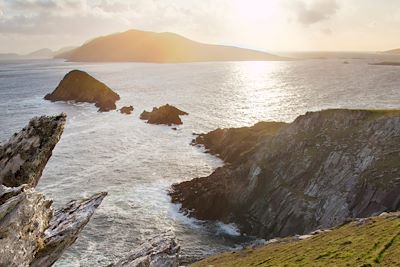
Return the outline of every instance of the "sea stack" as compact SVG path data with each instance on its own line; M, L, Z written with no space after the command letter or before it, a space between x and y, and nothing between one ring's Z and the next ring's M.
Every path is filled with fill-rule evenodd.
M106 85L85 72L78 70L74 70L66 74L57 87L51 94L47 94L44 99L52 101L70 101L94 103L97 108L98 106L100 112L104 112L117 109L115 102L119 100L121 97Z
M140 119L145 120L147 120L147 123L154 124L158 124L173 125L178 125L182 124L182 122L180 118L181 115L188 115L188 113L181 110L171 105L167 104L158 108L156 107L155 106L151 112L145 111L144 110L140 116Z

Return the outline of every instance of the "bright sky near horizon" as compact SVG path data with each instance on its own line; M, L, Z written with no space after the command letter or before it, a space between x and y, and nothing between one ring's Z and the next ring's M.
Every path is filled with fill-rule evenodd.
M12 52L25 53L42 48L58 49L65 46L79 45L91 38L132 29L137 29L161 32L165 31L174 32L194 40L209 43L232 45L268 51L305 51L309 50L330 51L377 51L400 48L400 0L248 0L119 0L0 0L0 53Z

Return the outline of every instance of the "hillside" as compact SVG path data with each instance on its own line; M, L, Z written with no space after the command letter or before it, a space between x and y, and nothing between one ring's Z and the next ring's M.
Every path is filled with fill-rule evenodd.
M216 255L191 265L192 267L213 266L230 266L228 267L238 266L242 267L249 266L321 266L400 266L400 213L394 213L366 219L359 219L344 225L318 234L274 240L269 244L255 249L250 248L235 252L229 252L218 255Z
M394 49L386 51L385 52L385 53L394 54L400 54L400 48L396 49Z
M193 41L179 35L172 33L159 33L135 30L130 30L122 33L118 33L102 37L96 38L88 42L68 53L61 54L56 58L64 58L69 61L84 62L144 62L167 63L194 62L209 61L246 61L285 60L285 58L258 51L228 46L206 44Z

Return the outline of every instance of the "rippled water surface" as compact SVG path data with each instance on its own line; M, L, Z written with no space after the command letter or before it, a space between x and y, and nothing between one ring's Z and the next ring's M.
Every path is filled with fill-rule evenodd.
M329 108L400 108L400 67L368 65L376 59L348 59L350 64L343 64L343 59L314 60L283 62L240 62L173 64L141 64L135 63L81 64L50 61L0 62L0 140L5 141L15 132L20 130L32 116L67 112L68 119L65 131L50 160L40 181L38 189L54 200L57 207L72 199L90 195L96 192L105 191L109 193L77 241L64 255L55 266L102 266L122 257L143 240L152 235L171 229L175 232L186 256L200 256L235 247L242 241L233 226L207 223L189 219L178 213L178 207L170 203L166 192L172 183L207 175L223 162L189 145L194 133L205 132L220 127L247 126L261 120L290 121L307 111ZM43 101L43 96L53 90L65 74L72 69L82 69L108 85L122 97L117 106L131 105L135 107L134 115L128 116L115 112L99 113L93 105ZM142 110L165 104L170 103L188 112L189 116L183 117L184 124L175 131L168 127L150 125L140 121L138 117Z

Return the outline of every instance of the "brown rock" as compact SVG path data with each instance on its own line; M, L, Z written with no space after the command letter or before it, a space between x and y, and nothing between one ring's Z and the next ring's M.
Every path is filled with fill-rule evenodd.
M140 119L145 120L147 120L148 123L153 124L177 125L182 124L182 122L180 118L181 115L187 115L189 114L171 105L167 104L158 108L156 107L155 106L151 112L143 111L141 115L140 114Z
M120 96L109 88L108 86L94 78L85 72L78 70L74 70L65 75L65 76L54 91L50 94L47 94L44 99L52 101L70 101L94 103L100 109L97 111L103 112L117 109L116 108L115 102L119 100Z

